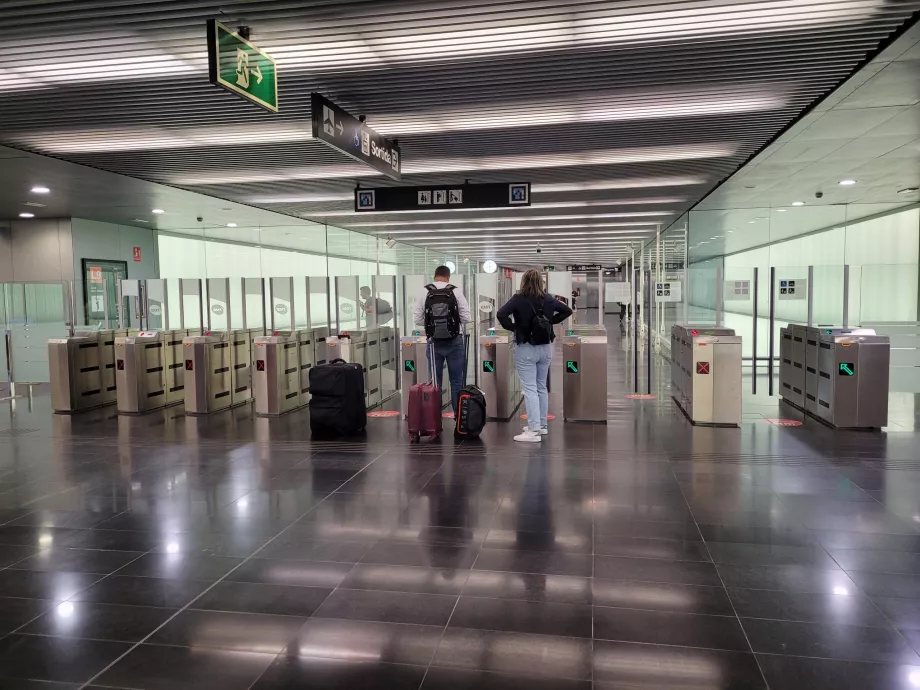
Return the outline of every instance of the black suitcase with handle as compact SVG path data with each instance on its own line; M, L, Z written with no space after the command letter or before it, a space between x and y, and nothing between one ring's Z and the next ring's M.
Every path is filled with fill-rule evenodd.
M455 417L455 429L454 434L456 439L474 439L479 437L487 421L486 400L483 392L476 385L464 385L459 392L457 404L457 411ZM468 333L465 337L464 384L467 378L470 337Z
M360 364L348 363L341 359L335 359L329 363L313 367L310 372L310 387L312 398L310 404L310 418L311 432L318 436L348 436L360 434L364 431L367 421L364 392L364 374Z

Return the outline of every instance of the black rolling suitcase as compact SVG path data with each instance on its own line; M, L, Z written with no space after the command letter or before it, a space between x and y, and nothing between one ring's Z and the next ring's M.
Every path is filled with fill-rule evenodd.
M346 436L359 434L364 431L367 421L364 393L364 377L361 365L353 363L348 363L341 359L336 359L327 364L313 367L310 372L310 386L312 397L310 404L310 417L311 433L320 436Z
M479 437L485 425L487 419L486 408L486 401L483 393L476 385L464 385L459 393L455 418L455 429L454 434L456 439L474 439ZM467 375L470 337L468 334L465 339L464 383Z

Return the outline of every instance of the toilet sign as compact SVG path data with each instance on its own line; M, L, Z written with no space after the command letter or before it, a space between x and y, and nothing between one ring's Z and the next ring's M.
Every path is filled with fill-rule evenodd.
M807 299L807 279L779 279L777 299L782 300L803 300Z
M656 282L654 287L655 291L655 302L682 302L681 281L669 281L667 282Z

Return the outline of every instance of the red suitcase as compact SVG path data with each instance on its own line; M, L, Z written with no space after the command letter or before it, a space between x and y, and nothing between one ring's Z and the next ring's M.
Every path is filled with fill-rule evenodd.
M432 441L437 440L442 432L441 392L439 387L434 383L433 369L434 361L434 353L433 346L429 346L431 381L412 386L409 391L407 422L409 433L410 441L418 442L421 436L428 436Z
M439 388L432 383L422 383L411 387L409 392L408 413L407 417L410 440L415 442L419 441L421 436L428 436L432 440L437 440L442 431L441 392Z

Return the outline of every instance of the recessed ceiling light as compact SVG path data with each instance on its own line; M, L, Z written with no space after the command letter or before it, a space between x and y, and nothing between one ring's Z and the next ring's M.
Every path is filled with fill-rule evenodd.
M237 223L233 222L229 222L231 223L227 223L227 227L231 228L235 228L237 227Z
M25 205L32 207L43 208L47 207L45 206L47 205L36 202L25 202L24 206Z
M801 206L805 205L805 202L801 201L794 201L793 203L792 201L792 206Z
M19 217L22 218L27 219L34 218L34 214L33 213L25 212L21 212L23 213L19 213Z
M41 185L37 185L32 187L30 191L36 194L46 194L50 193L50 189L48 187Z
M845 179L838 182L839 186L850 186L854 185L858 182L857 181L853 179Z
M748 221L748 224L755 224L756 222L756 220L752 220Z
M909 188L905 188L898 191L898 194L910 194L917 193L920 189L920 188L914 187L907 187Z
M788 209L781 208L780 209L776 209L776 212L786 212L787 210Z
M152 213L157 214L164 214L165 212L165 210L164 209L154 208L153 210L152 208Z
M138 219L136 218L131 220L133 221L131 222L149 223L149 220Z

